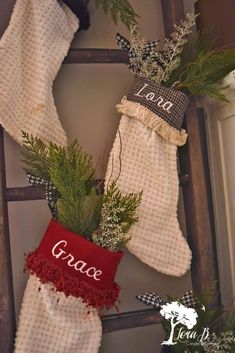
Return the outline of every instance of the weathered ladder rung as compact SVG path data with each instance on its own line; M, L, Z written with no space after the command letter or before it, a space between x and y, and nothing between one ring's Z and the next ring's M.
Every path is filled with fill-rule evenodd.
M5 200L8 201L24 201L37 200L41 200L45 198L43 188L39 186L36 187L32 186L25 186L27 187L7 188L6 187L5 194Z
M136 311L126 312L118 314L108 315L104 317L102 321L103 333L107 333L115 331L123 330L133 328L141 327L155 324L159 324L161 323L161 319L159 313L156 309L143 309L145 310L140 310Z
M89 64L101 63L105 64L110 63L118 63L127 64L128 62L128 56L126 51L118 49L92 49L82 48L76 49L78 48L74 48L70 49L64 61L65 64L76 64L80 63Z
M6 188L5 191L5 200L8 201L24 201L37 200L41 200L45 198L44 194L43 189L42 187L26 186L27 187L10 188ZM180 185L182 186L186 185L189 181L189 176L186 174L183 175L181 174L179 175Z

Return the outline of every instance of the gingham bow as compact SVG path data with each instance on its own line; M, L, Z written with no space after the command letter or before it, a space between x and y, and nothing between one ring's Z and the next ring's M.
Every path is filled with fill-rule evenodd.
M161 309L159 308L167 302L165 301L163 301L159 295L155 293L144 293L146 294L141 294L136 296L136 298L145 304L154 306L157 309ZM182 304L187 307L195 308L197 304L192 291L187 291L184 295L179 301Z
M130 42L123 36L119 33L117 33L116 38L117 44L124 50L128 52L129 62L129 68L136 73L138 73L138 67L137 69L133 63L132 64L132 59L136 57L137 55L134 48L132 47L131 46ZM147 59L155 50L157 46L159 41L157 40L155 41L147 41L143 50L142 59L143 60Z
M27 178L29 183L33 186L43 186L44 188L45 197L48 202L48 205L51 211L53 217L56 218L57 214L56 202L57 202L59 195L58 191L57 190L51 181L40 177L35 176L30 173L27 173Z

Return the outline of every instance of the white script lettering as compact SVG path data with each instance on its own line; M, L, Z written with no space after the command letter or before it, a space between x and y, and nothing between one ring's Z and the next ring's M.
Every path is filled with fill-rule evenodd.
M61 259L62 261L66 260L67 264L69 267L73 267L76 271L78 271L87 275L87 277L93 278L97 281L100 281L100 278L97 278L102 275L102 271L98 270L94 267L89 267L85 261L80 260L76 261L74 256L70 253L67 253L64 249L65 249L67 245L67 241L66 240L62 240L58 242L57 242L52 249L52 255L58 259ZM63 247L63 248L62 250L61 247Z
M162 96L156 97L155 93L153 92L148 92L146 88L150 85L145 83L141 89L136 93L134 95L138 97L144 98L148 101L151 101L155 103L161 108L169 113L171 113L171 108L173 107L173 103L169 101L165 101L164 103L164 99Z

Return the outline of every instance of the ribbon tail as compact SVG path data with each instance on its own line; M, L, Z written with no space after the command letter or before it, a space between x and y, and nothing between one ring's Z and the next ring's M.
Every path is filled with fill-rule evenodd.
M123 36L119 33L117 33L116 36L116 41L119 46L123 49L127 51L129 51L131 49L130 42Z
M160 309L160 308L163 304L163 302L161 298L158 294L154 293L145 293L143 294L137 295L136 298L140 301L147 305L151 305L155 307L156 309Z
M197 303L192 291L190 290L189 292L188 290L180 300L180 303L187 307L195 308L197 304Z

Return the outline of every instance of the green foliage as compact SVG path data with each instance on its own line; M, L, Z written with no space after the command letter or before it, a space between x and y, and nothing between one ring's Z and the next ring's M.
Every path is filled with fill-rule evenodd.
M96 1L96 5L102 7L102 8L105 13L105 14L110 13L115 24L117 24L117 21L120 19L123 24L128 28L137 23L137 18L139 17L135 12L128 0L94 0Z
M234 333L231 331L224 331L226 332L221 332L218 336L215 332L211 335L210 339L206 340L202 345L205 353L233 353L235 352L234 348L234 344L235 340Z
M95 172L90 155L83 151L76 140L66 148L57 145L53 143L46 144L38 138L23 132L23 156L24 170L34 176L44 181L45 193L48 192L48 181L53 187L53 193L57 196L53 202L49 202L49 206L53 217L57 219L59 223L68 229L85 237L111 250L118 250L119 246L127 242L128 238L126 235L132 224L136 222L135 212L140 202L141 194L130 194L126 196L122 195L113 182L104 196L99 194L95 188Z
M195 25L195 20L197 16L193 12L186 15L186 20L181 21L179 25L174 25L175 31L171 35L170 39L166 38L165 41L164 49L163 53L159 52L160 51L156 52L156 56L163 69L162 74L159 78L159 82L166 82L169 78L172 72L179 66L180 62L180 56L183 50L184 46L188 41L188 37L191 32L192 27Z
M94 185L94 170L91 157L87 153L83 152L76 140L66 149L52 144L49 147L49 154L51 162L50 171L49 171L52 183L56 188L61 196L57 202L58 216L58 221L67 228L76 233L80 233L84 236L89 237L92 232L97 228L99 221L98 215L100 211L102 198L97 194L95 188L91 185Z
M225 50L221 50L217 52L213 51L211 51L207 61L205 70L207 74L208 79L212 80L215 82L222 80L225 76L235 68L235 49L227 49Z
M81 234L88 238L97 227L99 222L99 217L102 201L102 197L98 195L94 187L94 175L95 171L92 164L92 159L87 153L83 152L76 139L67 149L52 143L48 145L38 138L23 132L23 156L24 170L36 177L39 177L51 182L56 189L59 197L52 209L56 209L56 216L58 221L67 228L76 233Z
M47 180L51 179L50 178L49 170L50 168L50 161L48 157L48 152L47 145L43 141L38 138L28 134L26 132L22 132L23 142L23 148L21 152L23 157L22 161L24 165L23 169L27 172L35 176L41 177Z
M221 80L230 72L235 68L235 49L227 49L216 51L212 49L214 39L211 32L206 32L202 33L198 33L185 45L180 58L180 64L172 73L166 83L167 87L174 85L174 88L182 91L190 95L195 95L208 96L219 101L227 101L224 91L225 87L221 84Z
M136 210L141 202L142 192L137 194L131 193L124 196L116 186L115 182L112 182L110 186L104 196L103 205L101 213L101 221L98 229L94 233L92 237L94 242L110 250L114 251L118 250L120 246L125 245L130 239L127 234L131 226L139 220L136 216Z
M186 15L186 21L181 21L178 26L174 26L175 30L169 39L165 38L164 48L164 52L157 51L154 47L146 53L146 44L148 47L148 42L143 38L137 26L131 26L130 37L130 42L134 55L130 59L130 64L135 68L135 72L142 76L150 79L156 83L163 83L168 80L169 77L179 64L180 60L180 55L187 40L188 35L191 33L191 28L194 27L196 15L192 13Z
M210 326L211 334L208 340L205 341L202 346L204 348L203 352L208 353L235 353L235 311L221 311L221 312L217 319L212 322Z
M223 317L222 324L221 322L220 330L226 331L227 330L231 330L235 335L235 312L233 308L233 311L227 312L225 310L225 313Z
M131 45L134 55L130 59L130 63L136 73L151 80L156 83L182 91L188 95L207 96L219 101L228 102L224 91L226 87L221 82L224 77L230 72L235 69L235 49L213 50L214 38L214 34L212 30L197 33L190 38L188 37L195 22L196 15L192 14L188 14L186 20L175 26L175 30L169 39L165 38L165 43L162 53L153 48L146 54L146 45L147 43L140 33L136 26L132 27L130 32L131 40Z

